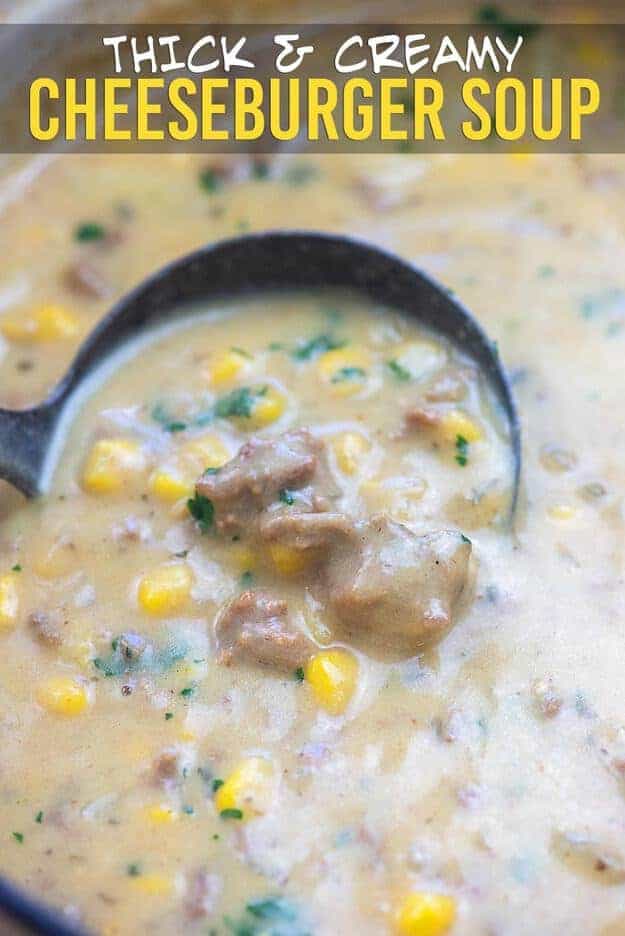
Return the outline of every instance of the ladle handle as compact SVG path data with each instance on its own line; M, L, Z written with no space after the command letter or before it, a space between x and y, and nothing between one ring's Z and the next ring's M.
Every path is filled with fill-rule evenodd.
M41 493L46 460L56 419L56 411L45 404L39 407L20 411L14 411L0 408L0 479L7 481L27 496L32 497Z

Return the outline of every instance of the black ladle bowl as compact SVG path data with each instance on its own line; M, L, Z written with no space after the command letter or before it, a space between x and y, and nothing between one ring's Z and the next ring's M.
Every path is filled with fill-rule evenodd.
M329 288L352 290L376 302L398 309L451 341L474 360L488 380L507 419L511 452L512 491L511 514L517 505L521 458L519 421L509 382L495 347L471 314L446 290L406 261L366 242L342 236L312 232L282 231L247 235L211 244L175 261L152 275L117 303L86 339L65 376L43 403L31 409L16 411L0 409L0 476L29 497L44 493L53 471L59 446L55 444L66 407L85 380L115 351L189 302L278 291Z
M511 515L517 502L521 461L519 421L508 380L495 347L470 313L442 287L407 262L368 243L342 236L305 232L271 232L245 236L209 245L164 267L119 301L86 339L65 376L42 405L23 411L0 410L0 475L29 497L44 493L52 473L59 446L55 444L65 412L81 385L109 356L139 334L171 317L172 311L193 301L256 294L272 291L330 288L353 290L374 301L395 308L449 339L476 362L491 385L508 422L512 479ZM0 879L0 909L36 933L54 936L84 936L84 931L59 917L42 904Z

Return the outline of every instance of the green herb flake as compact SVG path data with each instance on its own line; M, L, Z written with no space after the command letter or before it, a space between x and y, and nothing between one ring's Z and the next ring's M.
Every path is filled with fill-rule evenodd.
M258 181L266 181L270 176L271 167L269 161L264 159L255 159L252 165L252 178Z
M44 813L40 810L36 815L35 818L35 822L39 824L43 822Z
M318 171L314 166L304 163L298 163L288 167L284 173L283 178L285 183L293 187L299 187L308 184L318 177Z
M461 542L471 545L471 541L469 537L467 537L464 533L460 533Z
M183 813L187 815L193 815L194 813L194 808L190 805L184 805L182 808Z
M155 404L151 411L151 418L160 425L163 430L167 432L174 433L183 431L187 429L187 423L172 416L161 402Z
M293 357L298 360L310 360L328 351L338 349L344 347L347 342L343 340L339 340L330 335L324 333L298 345L292 353Z
M186 699L192 697L195 692L197 687L194 685L186 687L180 691L180 696Z
M223 919L228 931L234 936L311 936L312 930L303 920L297 907L283 896L279 895L272 895L249 901L240 917L234 920L226 915Z
M351 381L362 380L366 378L366 371L359 367L348 366L342 368L333 375L331 383L337 383L347 381Z
M279 491L279 500L283 503L288 506L292 506L295 501L295 497L292 491L286 488Z
M230 350L235 353L249 360L253 360L253 356L249 352L242 348L237 346L231 346Z
M174 713L172 712L166 712L165 715L165 720L170 720L174 718Z
M132 863L127 866L126 872L129 877L138 877L141 873L141 869L139 863Z
M538 267L537 272L538 277L545 279L553 277L555 274L555 269L552 265L545 264Z
M12 837L20 844L22 844L24 840L24 836L23 833L17 832L12 832Z
M212 781L212 791L215 792L224 785L224 780L220 778L214 778Z
M305 680L305 675L304 668L300 666L294 672L294 677L297 682L301 683Z
M229 808L227 809L221 810L220 815L221 819L226 819L241 820L243 817L243 810L236 808Z
M251 570L245 570L240 577L240 585L244 588L248 588L252 585L254 580L254 576Z
M211 528L214 518L214 507L212 501L204 496L196 493L193 498L188 499L187 506L189 512L198 525L202 533L206 533Z
M20 563L16 564L12 567L12 571L17 573L22 571L22 567Z
M215 415L219 418L231 418L235 417L244 418L249 418L252 414L256 398L261 392L255 392L249 387L242 387L234 390L217 400L215 407Z
M274 352L284 350L286 346L283 342L273 341L268 346L268 351Z
M246 905L247 912L258 919L269 921L276 921L293 922L297 917L297 912L293 906L285 899L279 896L272 896L262 899L251 901Z
M409 381L411 379L411 375L409 371L395 359L393 359L386 362L389 369L395 378L403 382Z
M215 169L207 168L200 172L198 179L199 185L202 190L208 193L214 193L220 190L223 186L223 178Z
M94 666L106 677L117 677L126 675L131 672L142 672L165 673L186 656L188 648L185 644L170 642L159 648L148 643L141 653L129 653L129 648L121 643L120 638L115 638L111 643L111 652L108 656L97 657L92 661Z
M106 237L106 230L103 225L96 222L83 222L76 227L74 231L74 239L78 242L84 243L102 240Z
M455 445L456 451L455 459L458 464L463 467L467 465L468 459L469 441L463 436L459 434L456 437Z

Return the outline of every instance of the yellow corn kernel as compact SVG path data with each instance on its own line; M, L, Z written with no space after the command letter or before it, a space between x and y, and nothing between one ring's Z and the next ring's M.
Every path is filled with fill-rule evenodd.
M129 878L135 888L136 888L142 893L148 896L169 896L173 889L170 879L160 874L152 873L154 874L140 874Z
M188 601L193 583L193 575L188 565L181 563L174 564L164 564L153 569L144 575L139 584L138 591L138 600L141 607L151 615L162 616L177 612L183 608Z
M213 363L209 365L208 377L210 382L213 387L221 387L232 382L240 375L249 369L250 360L237 349L232 348L215 359Z
M249 571L252 572L256 570L258 566L258 555L248 546L236 543L232 546L229 552L229 555L235 568L241 573Z
M191 470L200 472L211 468L219 468L231 459L231 453L218 436L210 434L192 439L186 444L181 453L185 462Z
M63 660L75 666L85 673L92 671L93 660L95 655L95 649L92 641L85 639L72 638L65 640L64 641L59 651L60 656Z
M262 428L278 420L282 415L286 407L286 400L285 396L272 386L269 386L264 394L256 396L250 417L237 419L237 421L241 428L258 429Z
M49 711L56 714L70 716L80 715L89 706L89 699L85 686L75 678L67 676L59 676L50 678L39 686L37 693L37 699L40 704Z
M72 538L68 536L62 535L51 542L44 539L34 546L30 564L38 576L48 579L60 578L75 570L76 562L75 544Z
M440 345L428 340L404 342L394 348L392 359L414 379L419 379L442 367L447 357L445 350Z
M560 504L556 504L549 508L548 513L550 518L559 521L567 521L573 519L577 512L576 508L570 504L562 503Z
M143 452L139 443L131 439L119 437L115 438L100 439L94 444L88 456L84 467L82 481L83 486L88 492L100 494L115 493L121 491L129 479L143 470L145 466L145 460Z
M358 672L358 664L356 659L350 652L340 649L330 649L321 651L313 656L308 663L305 670L305 677L310 685L317 704L333 715L340 715L345 711L352 697L356 687Z
M440 936L449 931L455 920L456 914L456 904L454 899L444 894L421 892L413 892L406 897L396 913L395 920L397 932L403 936Z
M366 350L355 347L330 350L321 355L317 362L317 369L320 379L325 382L331 384L333 391L337 396L349 396L362 389L363 377L370 365L370 356ZM360 372L364 372L363 376Z
M19 608L19 599L16 573L8 573L0 576L0 632L9 630L16 624Z
M46 342L74 336L79 330L78 320L72 312L60 306L51 304L42 306L28 313L14 313L3 318L0 324L0 328L3 334L7 339L18 342Z
M180 732L179 737L182 742L190 743L196 741L198 737L197 733L187 728L183 728Z
M308 556L304 550L298 550L279 543L272 543L269 548L270 556L277 571L286 576L293 576L302 572L308 564Z
M215 807L220 814L225 810L238 809L243 813L243 821L266 812L272 794L272 786L273 770L271 764L262 757L250 757L243 761L235 768L215 794Z
M440 428L441 434L446 441L455 444L459 435L469 443L477 442L483 438L483 432L479 425L462 412L458 410L451 410L442 417Z
M177 814L168 806L161 804L157 804L146 808L146 818L154 825L160 825L172 823L177 819Z
M368 439L359 433L351 432L346 432L334 438L332 442L333 448L338 466L343 473L352 475L356 472L363 457L370 449L371 445Z
M184 478L172 469L160 468L152 472L148 481L148 488L150 492L161 500L171 504L183 498L193 497L194 485L193 481Z

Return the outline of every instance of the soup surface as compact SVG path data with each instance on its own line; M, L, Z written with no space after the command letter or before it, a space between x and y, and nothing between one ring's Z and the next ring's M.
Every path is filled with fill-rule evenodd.
M207 163L199 158L69 158L38 165L7 187L3 226L2 405L19 407L38 400L61 374L78 342L116 296L162 262L216 236L269 226L304 226L363 233L411 258L455 289L483 321L512 372L525 431L524 499L514 536L505 524L511 476L505 425L470 360L399 314L340 294L272 297L203 310L134 349L91 394L71 427L49 496L29 505L7 488L2 490L0 594L0 869L89 929L100 933L379 934L567 932L611 936L625 931L622 682L623 555L621 394L624 293L621 207L625 173L616 159L401 157Z

